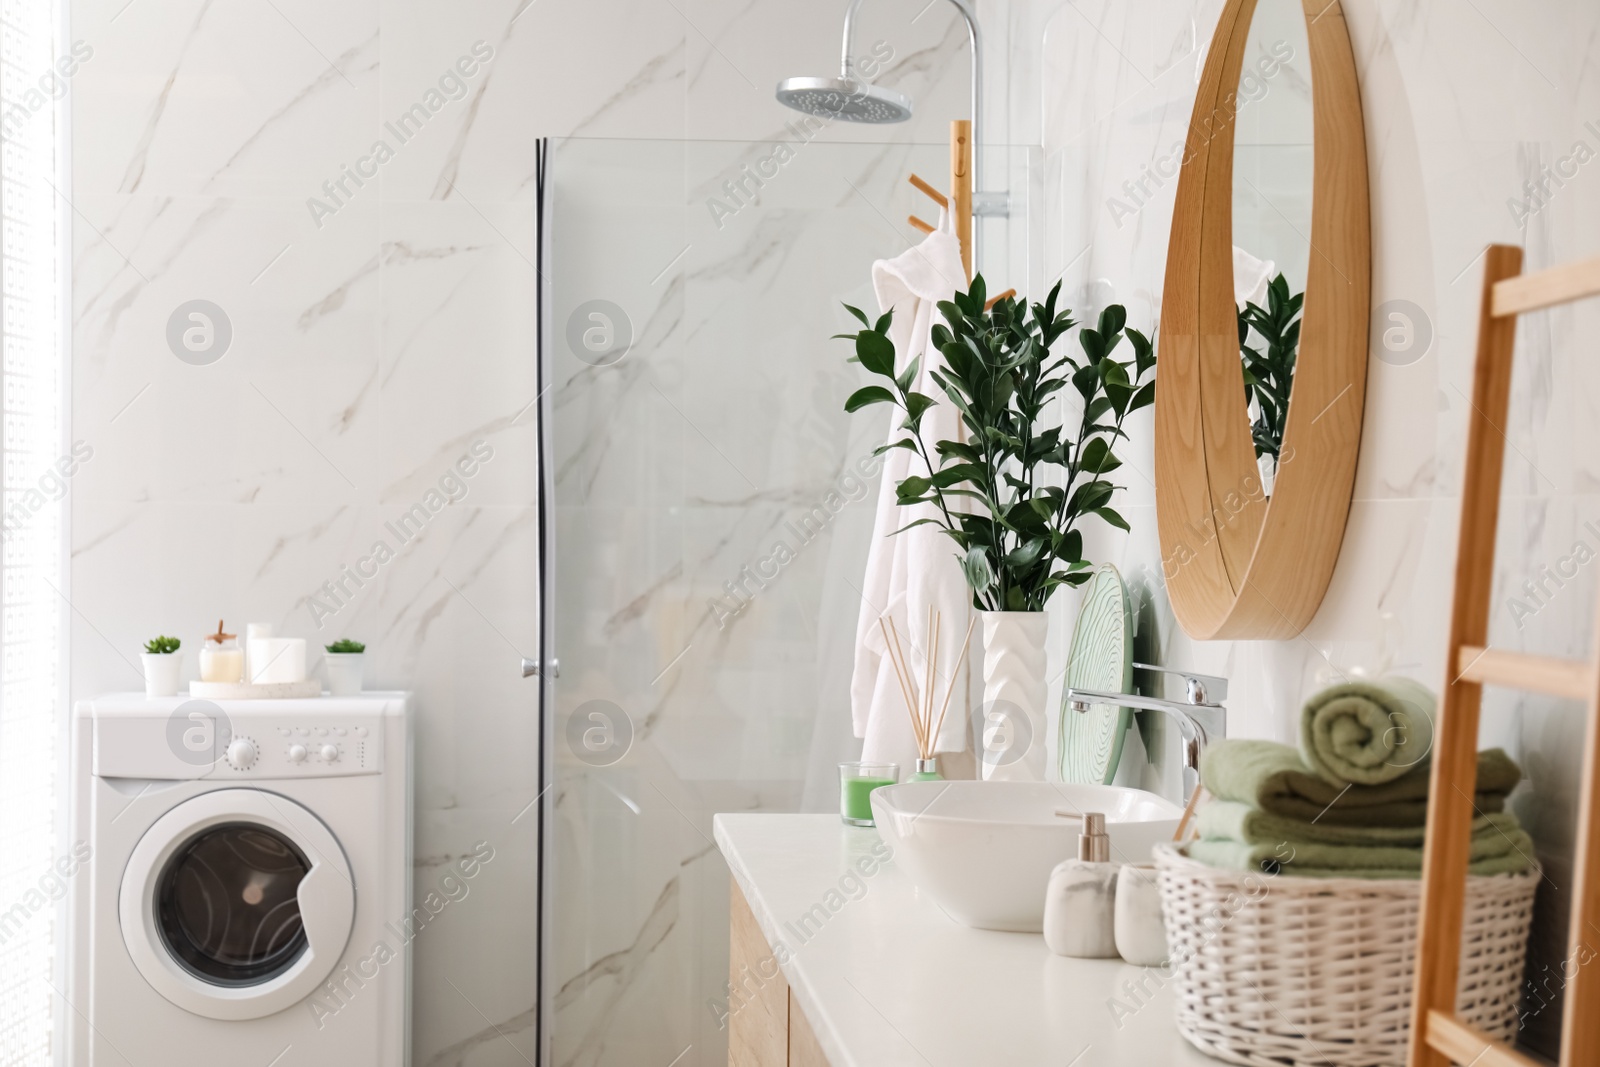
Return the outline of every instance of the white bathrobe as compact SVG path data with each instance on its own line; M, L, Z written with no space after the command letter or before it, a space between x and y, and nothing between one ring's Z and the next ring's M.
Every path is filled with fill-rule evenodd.
M934 749L942 753L968 750L967 672L956 661L971 614L971 596L958 560L958 547L939 527L927 525L889 536L916 518L939 515L934 504L903 508L896 503L896 484L906 476L928 474L920 454L894 448L885 454L874 528L863 584L852 686L852 714L855 737L863 739L863 761L896 761L908 775L917 756L915 736L893 665L886 655L879 617L892 617L919 692L925 675L929 606L942 615L937 678L933 684L935 720L948 687L956 686ZM967 439L958 412L929 374L945 365L942 356L928 343L932 327L943 321L935 304L966 288L958 241L942 213L939 227L921 243L895 258L874 263L872 277L881 311L895 310L890 335L895 346L897 375L916 357L922 360L913 389L939 401L924 414L921 435L937 464L936 441ZM908 432L898 428L905 414L896 407L889 418L887 442L897 440Z

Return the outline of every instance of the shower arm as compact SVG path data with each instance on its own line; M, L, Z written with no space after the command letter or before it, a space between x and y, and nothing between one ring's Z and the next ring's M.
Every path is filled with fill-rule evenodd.
M975 189L981 186L984 173L982 166L983 140L981 133L982 39L978 22L969 0L950 0L966 21L971 49L971 116L973 127L973 161ZM852 51L855 18L863 0L850 0L844 19L841 64L841 76L848 81L855 81ZM979 194L974 192L975 214L990 214L990 210L977 210Z

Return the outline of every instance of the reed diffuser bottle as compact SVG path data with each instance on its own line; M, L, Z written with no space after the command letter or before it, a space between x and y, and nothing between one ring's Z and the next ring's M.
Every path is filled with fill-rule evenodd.
M960 664L965 657L976 619L970 621L937 715L934 711L936 684L938 680L940 634L942 629L942 615L930 607L926 635L925 669L920 690L915 686L913 669L900 643L898 630L892 617L879 617L880 629L910 717L917 748L917 758L909 782L942 781L935 747L955 686Z

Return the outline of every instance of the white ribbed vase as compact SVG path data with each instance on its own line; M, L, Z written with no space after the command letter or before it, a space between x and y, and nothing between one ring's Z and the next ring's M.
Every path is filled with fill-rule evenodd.
M980 612L984 649L980 768L984 780L1043 781L1045 765L1046 643L1049 615L1042 612Z

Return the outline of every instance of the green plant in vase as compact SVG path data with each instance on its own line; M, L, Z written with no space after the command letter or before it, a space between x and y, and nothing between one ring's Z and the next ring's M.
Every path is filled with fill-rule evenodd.
M846 306L865 328L842 336L855 342L854 360L883 381L860 388L845 401L847 412L886 402L904 412L897 437L879 450L909 449L925 471L897 482L897 502L903 506L929 505L933 509L895 532L932 524L952 540L984 629L986 715L1008 720L1011 736L1028 731L1043 743L1045 605L1056 589L1087 582L1093 567L1084 556L1081 523L1094 518L1127 531L1127 522L1109 505L1118 487L1107 477L1122 464L1114 452L1128 415L1154 402L1154 348L1147 335L1126 326L1126 310L1118 304L1105 308L1095 326L1078 329L1078 352L1057 344L1078 325L1070 310L1058 309L1059 283L1042 304L1006 298L985 309L985 284L980 274L967 291L937 305L944 320L930 335L944 366L928 375L944 395L936 398L914 388L920 372L916 359L897 373L895 348L888 335L892 313L872 321L858 309ZM926 441L921 429L926 412L941 402L956 406L967 439ZM1045 414L1058 394L1075 395L1078 409L1054 420Z

